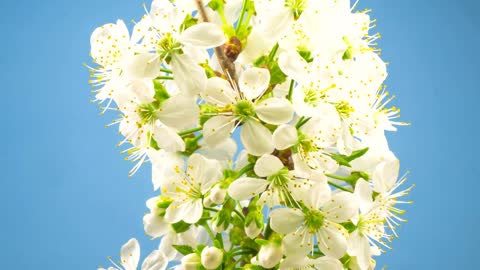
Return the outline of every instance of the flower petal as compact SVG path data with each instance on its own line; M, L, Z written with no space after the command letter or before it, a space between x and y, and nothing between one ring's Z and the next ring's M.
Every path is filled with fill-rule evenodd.
M202 193L206 193L207 190L211 188L211 186L219 181L223 175L222 168L219 162L215 160L211 160L206 158L199 154L192 154L188 160L188 174L195 183L200 185Z
M179 135L175 131L168 127L163 125L157 125L154 130L153 137L159 148L164 150L168 152L172 152L185 151L185 143Z
M217 25L213 23L203 22L190 27L187 29L180 35L179 40L180 42L189 44L196 47L206 49L210 48L217 47L225 43L227 39L222 29Z
M312 251L313 247L313 235L308 234L306 230L304 230L301 232L287 234L284 238L282 243L285 250L285 254L289 257L297 258L299 259L304 258L308 253Z
M273 136L273 142L275 146L276 149L280 150L284 150L296 144L298 140L297 132L296 128L290 125L284 125L280 126L274 131Z
M283 52L285 53L280 54L278 62L280 69L287 75L292 79L300 83L304 84L308 82L309 75L308 77L307 71L311 69L310 68L309 64L295 51Z
M180 55L174 54L172 58L171 66L174 78L174 79L180 90L191 95L196 95L204 91L207 83L207 78L204 69L196 63L192 61L190 57L184 54Z
M255 107L256 112L259 118L265 122L276 125L284 124L292 120L294 112L293 106L291 104L287 99L283 98L270 98L265 100L264 100L259 103Z
M254 120L247 120L244 124L241 131L241 140L244 145L245 149L251 154L256 156L260 156L264 154L272 153L274 149L272 135L266 127Z
M272 211L270 215L271 221L270 225L272 229L276 232L284 234L288 234L293 232L297 230L300 225L304 222L304 215L301 210L296 209L286 208L279 208Z
M169 262L168 258L167 258L163 252L159 250L155 250L148 256L145 259L142 265L142 270L165 270Z
M202 201L201 199L197 199L194 201L186 204L185 210L185 214L183 219L186 223L193 224L199 221L203 213L203 206Z
M346 251L347 247L347 239L348 233L341 225L325 220L323 225L320 229L317 234L318 240L318 245L321 251L326 255L333 258L339 258L343 257Z
M280 171L284 166L280 159L277 157L270 154L265 154L257 160L254 167L254 170L257 175L261 177L267 177L272 175Z
M158 114L160 121L170 127L176 128L178 130L182 130L194 127L198 124L198 119L200 111L195 99L190 96L180 94L169 98L161 106L160 111Z
M205 92L203 96L206 100L208 102L214 105L224 107L228 104L235 103L236 99L238 95L232 88L229 82L223 79L217 77L213 77L208 80L207 85Z
M310 263L316 267L316 269L329 270L343 270L343 267L341 262L337 259L335 259L327 257L321 257L310 261Z
M269 184L266 180L255 178L246 177L242 177L233 182L229 187L228 192L231 197L237 200L246 200L251 198L259 194L265 190Z
M234 129L235 125L235 120L233 117L225 116L215 116L206 122L203 127L203 133L205 141L210 147L214 147L225 141L232 133Z
M126 270L137 270L138 263L140 258L140 247L138 242L135 238L131 238L127 243L122 246L120 254L121 256L121 264L125 269Z
M339 223L345 222L352 218L357 213L359 206L357 198L354 194L346 192L340 192L333 195L330 200L325 203L323 207L323 210L328 220Z
M268 88L270 80L270 74L268 70L263 68L258 68L254 67L244 71L241 75L239 79L239 85L240 89L247 99L252 100L256 98L261 94Z
M138 54L133 54L129 55L126 59L126 63L123 68L127 77L131 79L153 79L160 75L161 59L156 55L149 53L140 53Z

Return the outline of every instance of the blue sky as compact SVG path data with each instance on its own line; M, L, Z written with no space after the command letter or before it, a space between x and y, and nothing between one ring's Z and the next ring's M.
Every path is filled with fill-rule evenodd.
M120 246L132 236L141 240L144 256L157 245L143 234L142 217L146 210L144 203L152 194L148 165L132 179L126 177L131 165L123 159L115 145L119 138L114 129L105 129L104 125L114 116L100 116L98 108L89 103L88 71L81 64L89 61L89 36L96 26L121 18L126 21L139 18L143 11L141 2L124 0L40 1L0 1L2 33L0 71L3 116L0 137L4 144L0 158L1 174L0 203L2 242L0 250L3 269L95 269L100 264L107 265L106 255L118 256ZM360 6L373 8L372 15L378 19L377 26L383 37L380 42L384 59L390 63L388 85L391 92L398 96L394 104L402 109L402 119L413 124L389 135L391 147L400 159L403 171L410 171L410 182L417 184L410 197L415 201L405 216L410 221L399 229L400 237L392 245L394 249L378 260L379 269L386 264L389 269L472 269L480 237L475 230L480 219L476 198L480 185L478 159L478 132L479 68L480 18L477 14L480 4L473 0L402 1L382 0L362 0Z

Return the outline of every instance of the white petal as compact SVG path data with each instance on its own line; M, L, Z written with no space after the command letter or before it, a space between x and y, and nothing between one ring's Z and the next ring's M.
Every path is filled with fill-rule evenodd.
M163 252L159 250L155 250L145 259L142 265L142 270L165 270L168 264L168 259Z
M232 88L229 82L223 79L217 77L213 77L208 80L207 85L205 92L203 96L206 100L208 102L214 105L223 107L228 104L235 103L236 99L238 95Z
M196 200L190 203L187 203L185 208L186 214L185 214L183 219L186 223L193 224L199 221L203 213L203 206L201 198Z
M295 51L283 52L285 53L280 54L278 62L280 69L287 75L294 80L300 83L304 84L308 82L309 75L308 77L307 71L311 69L310 68L309 64Z
M271 221L270 225L272 229L276 232L284 234L288 234L293 232L297 230L299 226L303 223L304 219L304 215L301 211L297 209L285 208L279 208L272 211L270 215Z
M184 54L180 55L174 54L172 57L172 61L171 63L174 79L180 90L191 95L195 95L203 92L206 86L207 82L207 78L204 69L196 63L192 61L190 57Z
M191 214L186 212L187 204L189 203L177 202L173 202L166 210L164 218L166 222L173 224L183 220L184 216Z
M313 235L308 234L306 229L301 232L291 233L286 235L283 240L283 245L285 250L285 254L289 257L297 258L300 259L305 257L308 253L312 251L313 247Z
M347 247L347 239L348 233L341 225L325 220L324 224L318 232L317 236L319 239L318 244L320 249L324 254L333 258L339 258L343 257L346 251Z
M252 120L247 120L244 124L242 128L241 135L241 140L244 145L245 149L251 154L256 156L260 156L264 154L272 153L274 149L273 141L271 132L265 127L261 124L256 121Z
M267 17L262 21L260 28L261 30L268 39L275 40L282 36L286 30L290 28L294 20L293 14L289 8L283 8L274 10L276 11L271 11Z
M181 137L173 130L167 126L161 125L157 125L154 130L153 137L157 143L158 147L168 152L172 152L185 151L185 144Z
M254 170L257 175L261 177L267 177L272 175L276 173L281 170L284 166L280 159L277 157L270 154L265 154L257 160L254 167Z
M373 191L368 182L362 179L359 179L356 184L354 193L357 197L359 201L360 207L360 209L362 213L366 213L368 210L373 201L372 196Z
M259 118L265 122L276 125L284 124L292 120L294 111L292 104L288 100L284 98L269 98L258 103L255 107L256 112Z
M203 127L203 133L205 141L210 147L214 147L225 141L230 136L234 129L235 124L235 120L233 117L225 116L215 116L206 122Z
M239 79L239 85L240 89L243 93L247 99L252 100L256 98L261 94L268 88L270 80L270 74L268 69L261 68L257 68L253 67L244 71L241 75Z
M310 261L312 262L309 262L317 268L315 269L330 270L343 270L343 268L342 264L339 260L327 257L321 257Z
M370 264L371 250L369 242L367 238L363 236L356 230L350 234L348 241L348 247L347 251L349 255L357 257L357 262L362 269L368 269Z
M224 33L221 28L217 25L213 23L200 23L190 27L183 32L179 38L179 42L190 44L197 47L202 48L211 48L220 46L226 42L226 38Z
M129 55L127 59L126 58L126 63L124 67L125 74L128 78L133 79L153 79L160 75L161 59L156 55L148 53L141 53L139 54L135 54Z
M233 182L229 187L228 192L231 197L237 200L246 200L251 198L259 194L265 190L269 184L266 180L255 178L246 177L242 177Z
M389 191L394 185L398 178L400 164L398 159L391 161L385 161L379 164L378 164L372 177L374 184L375 191L382 193Z
M298 140L297 132L296 128L290 125L283 125L281 126L280 126L274 131L273 136L273 142L275 146L275 148L279 150L283 150L288 148L296 144Z
M150 213L152 214L148 214L143 217L144 227L145 233L155 238L163 236L165 234L170 231L171 227L170 228L171 225L165 222L162 217L160 217L155 213Z
M356 214L358 210L359 204L357 198L354 194L346 192L340 192L333 195L329 201L324 204L323 209L327 218L331 221L339 223L346 222Z
M194 182L200 185L202 193L206 193L207 190L211 188L211 186L219 181L223 175L222 168L219 162L215 160L211 160L206 158L199 154L194 154L189 157L188 163L188 167L187 171L191 178Z
M168 126L176 128L178 130L182 130L194 127L198 124L198 119L200 112L199 108L194 98L186 95L176 95L166 100L161 106L160 112L158 114L160 121Z
M139 261L140 255L140 247L138 242L136 239L132 238L127 243L122 246L121 251L121 263L125 270L137 270L137 266Z
M228 138L228 139L214 147L210 147L210 146L206 144L204 145L200 145L201 147L198 152L206 157L210 159L215 159L221 161L225 161L232 160L237 152L238 147L235 140L231 138Z

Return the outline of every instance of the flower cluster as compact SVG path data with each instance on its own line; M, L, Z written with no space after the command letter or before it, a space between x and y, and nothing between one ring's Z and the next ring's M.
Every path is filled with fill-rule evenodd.
M383 84L387 74L386 64L379 56L376 41L381 35L370 33L375 21L370 19L367 11L355 11L349 0L154 0L130 33L122 20L96 28L91 37L91 53L94 63L89 68L96 101L103 112L114 110L121 116L108 125L118 125L126 159L133 162L132 175L146 162L151 163L153 188L160 194L146 202L149 212L143 219L146 234L160 241L159 248L148 256L140 268L144 270L183 269L344 269L367 270L376 268L373 257L388 249L405 212L397 206L409 202L401 200L412 188L401 188L407 177L399 177L399 161L389 149L385 133L406 124L398 121L399 109L386 106L392 99ZM141 253L138 242L134 238L122 247L121 261L108 269L136 270Z

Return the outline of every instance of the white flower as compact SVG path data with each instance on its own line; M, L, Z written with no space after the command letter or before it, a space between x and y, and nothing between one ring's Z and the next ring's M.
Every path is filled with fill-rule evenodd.
M343 267L341 263L338 259L327 257L322 257L315 259L311 259L307 257L299 258L288 257L282 261L279 269L282 270L308 269L336 270L343 270Z
M247 177L242 177L233 182L229 187L228 192L231 197L238 200L247 200L257 195L261 194L259 204L265 204L271 208L276 205L290 203L300 200L303 194L317 182L324 185L326 178L319 174L313 175L311 179L305 179L296 175L294 171L289 171L276 156L265 154L256 161L254 169L257 176L266 178L267 179Z
M149 208L150 212L143 217L143 220L145 233L155 238L161 238L161 242L159 248L169 260L173 260L178 253L176 249L173 248L173 245L178 245L197 246L196 236L198 233L197 229L185 223L171 224L165 221L164 214L165 216L165 209L171 202L161 197L153 197L146 202L147 207Z
M222 167L218 161L214 160L210 160L198 154L193 154L188 160L188 164L185 171L185 164L176 165L174 169L176 173L174 175L167 177L162 185L162 191L163 195L171 200L172 204L166 209L165 220L170 223L175 223L181 220L192 224L197 222L203 214L203 207L202 198L211 188L215 184L223 177Z
M207 80L204 69L199 65L197 60L204 61L202 50L217 47L225 43L226 38L221 28L213 23L199 23L186 29L182 29L185 18L192 12L188 7L175 5L169 1L159 0L154 0L148 17L151 24L151 29L144 39L143 43L153 55L145 58L144 65L154 65L158 59L159 61L157 65L159 70L161 63L165 62L170 65L174 75L174 79L181 91L191 94L197 94L203 91Z
M317 189L312 189L310 193L310 198L306 197L304 199L307 208L302 209L282 208L276 209L270 214L272 230L286 235L283 241L287 256L298 257L304 257L313 250L316 237L320 251L333 258L342 258L347 248L347 242L348 232L339 223L346 222L355 215L358 209L357 202L355 196L346 192L339 192L330 197L328 194L329 190L324 190L329 187L316 186ZM318 195L323 193L323 197Z
M199 109L194 98L179 94L168 98L161 102L154 99L155 92L152 81L142 80L134 80L129 83L126 90L118 97L117 102L119 108L123 113L122 119L115 122L120 122L120 133L126 137L119 145L121 145L127 142L134 146L124 151L129 153L128 161L137 162L130 174L134 174L146 160L148 151L155 145L159 148L170 152L185 151L185 143L177 133L182 130L195 126L198 121Z
M290 103L285 98L271 98L259 100L267 89L270 81L270 74L267 69L255 68L250 68L242 73L239 80L239 89L231 87L229 82L220 78L215 77L208 80L207 88L204 95L206 101L220 108L224 111L213 117L206 122L203 128L203 132L207 144L212 145L216 145L224 141L231 135L238 125L243 124L241 135L241 140L247 151L251 154L259 156L263 154L270 153L274 150L271 132L260 122L263 121L269 124L277 125L289 122L293 116L293 110Z
M202 250L201 255L201 262L203 266L207 269L215 269L219 267L222 263L224 254L223 255L223 251L215 247L206 247Z
M121 257L120 262L120 266L116 264L109 258L110 262L116 267L110 267L106 270L137 270L140 257L140 248L139 244L137 240L133 238L128 241L127 243L122 246L120 254ZM157 250L149 255L142 263L141 270L165 270L167 267L169 261L161 251ZM98 270L105 270L103 267L99 267Z

